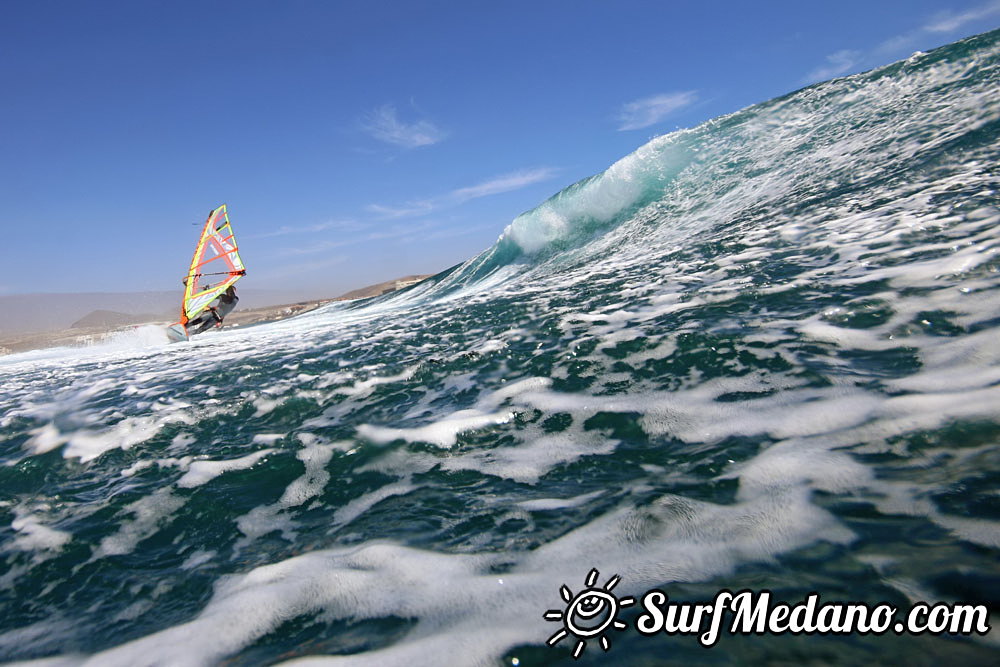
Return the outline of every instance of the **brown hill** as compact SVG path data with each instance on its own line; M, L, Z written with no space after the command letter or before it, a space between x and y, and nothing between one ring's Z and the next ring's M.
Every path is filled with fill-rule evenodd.
M434 274L426 274L422 275L412 275L397 279L376 284L348 292L340 296L335 300L348 300L373 297L410 286L432 276Z

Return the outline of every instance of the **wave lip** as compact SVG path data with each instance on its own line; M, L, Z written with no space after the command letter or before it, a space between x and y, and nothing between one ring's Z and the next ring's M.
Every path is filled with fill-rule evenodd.
M690 163L693 155L687 145L690 133L685 130L655 138L631 154L615 163L604 172L580 181L564 189L537 207L520 215L505 229L498 242L512 241L526 254L536 254L547 248L558 250L576 246L630 218L638 208L658 198L667 184Z

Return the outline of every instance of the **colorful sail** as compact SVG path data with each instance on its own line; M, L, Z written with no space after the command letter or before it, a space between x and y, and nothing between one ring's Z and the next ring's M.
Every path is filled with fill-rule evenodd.
M209 214L198 243L186 278L181 323L183 325L203 311L217 298L244 275L245 271L228 217L225 203Z

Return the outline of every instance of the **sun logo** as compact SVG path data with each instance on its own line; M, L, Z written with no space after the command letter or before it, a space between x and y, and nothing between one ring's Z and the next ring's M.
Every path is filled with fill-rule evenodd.
M626 630L627 624L617 620L617 614L620 607L626 607L635 603L635 599L631 597L619 599L611 592L621 579L617 574L612 576L602 588L595 587L600 572L595 568L589 572L585 581L586 588L575 596L565 584L560 587L560 595L567 604L566 610L547 610L543 617L547 621L561 621L564 626L547 640L548 646L553 646L571 633L577 637L577 642L573 652L574 659L579 658L586 646L586 640L600 635L600 645L606 653L610 647L610 641L602 633L610 627L619 630Z

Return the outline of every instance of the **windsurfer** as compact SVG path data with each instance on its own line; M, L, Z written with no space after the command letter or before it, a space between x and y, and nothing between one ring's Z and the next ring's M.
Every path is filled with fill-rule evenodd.
M223 318L229 314L236 306L239 299L236 295L235 290L235 285L231 285L219 298L219 304L216 308L216 315L219 319L219 324L221 324Z
M173 342L189 340L190 336L221 325L225 317L236 307L237 301L234 284L246 274L224 204L211 211L203 228L187 274L183 281L185 289L182 303L180 320L167 329L169 339ZM207 282L198 287L203 276L228 276L213 287Z
M209 307L197 318L187 323L187 330L189 335L196 335L216 326L221 326L225 317L234 309L239 299L235 293L235 286L231 285L218 299L215 305Z

